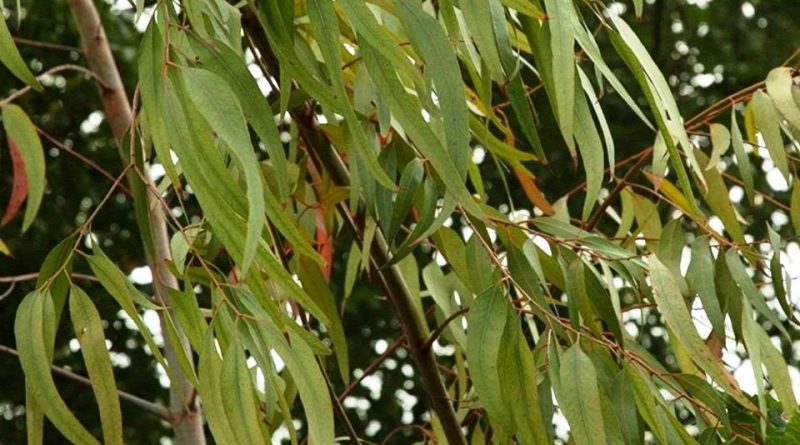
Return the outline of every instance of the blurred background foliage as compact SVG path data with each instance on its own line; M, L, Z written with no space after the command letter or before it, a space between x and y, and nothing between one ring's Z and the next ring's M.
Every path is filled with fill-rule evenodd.
M689 118L708 105L760 80L791 55L800 39L797 0L647 0L642 20L634 20L632 2L614 2L641 38L668 79L684 116ZM48 252L84 221L88 211L104 197L111 182L69 153L73 149L115 176L121 169L111 133L105 124L95 84L84 74L66 72L46 79L46 94L27 94L16 102L31 114L36 125L70 150L44 139L47 162L47 191L37 220L24 236L19 236L21 218L0 229L0 239L7 242L11 256L0 255L0 277L12 277L37 271ZM402 424L422 423L425 405L407 353L401 347L344 402L356 430L365 431L365 438L380 442ZM6 1L5 12L24 58L35 74L64 63L85 64L77 45L80 41L66 1L22 0L19 17L13 1ZM125 321L113 300L91 283L83 283L109 326L106 333L114 359L119 388L146 399L165 402L169 396L150 357L130 322ZM350 298L343 318L355 375L391 346L400 335L399 325L385 303L375 297L379 290L359 283ZM118 192L92 225L104 248L127 273L133 273L147 293L147 274L140 269L145 264L129 198ZM127 0L98 0L111 46L131 97L136 77L135 58L141 28L133 25L134 14ZM582 182L582 171L575 169L549 112L542 112L542 137L550 157L548 166L534 165L540 187L551 203ZM16 357L0 352L0 444L25 443L24 379ZM653 135L617 96L603 97L604 109L617 145L617 159L623 159L653 144ZM128 443L166 443L171 430L164 422L125 403L121 404ZM93 395L85 386L56 376L62 396L83 424L97 434L100 422ZM15 283L0 282L0 345L14 346L13 323L16 308L23 296L33 288L33 281ZM70 325L62 322L57 338L55 364L85 375ZM477 148L473 158L480 166L492 206L510 202L493 162ZM669 364L664 338L649 335L660 322L657 317L646 317L641 328L642 341L656 357ZM332 288L341 295L346 255L352 241L347 235L336 238ZM11 164L4 138L0 138L0 207L4 207L11 189ZM757 234L775 216L770 208L738 207ZM22 85L5 70L0 70L0 97L5 97ZM389 443L406 443L420 438L412 428L393 433ZM522 190L511 189L513 209L531 209ZM755 175L756 189L774 194L787 192L772 189L766 174ZM640 94L626 69L615 70L632 95ZM792 344L783 344L784 355L793 367L799 364ZM531 96L538 110L549 109L543 93ZM45 443L61 443L62 437L48 428ZM614 51L603 51L612 67L622 68L622 62L613 58ZM599 34L601 48L611 47ZM528 85L537 85L538 79L525 79Z

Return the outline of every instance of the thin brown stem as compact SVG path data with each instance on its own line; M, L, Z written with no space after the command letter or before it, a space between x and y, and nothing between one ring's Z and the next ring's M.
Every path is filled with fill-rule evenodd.
M120 399L129 403L168 421L172 420L169 411L163 406L149 401L121 390L116 390ZM53 373L60 375L71 380L90 387L94 385L90 379L61 367L52 364L50 367ZM0 344L0 351L18 358L19 354L17 350Z

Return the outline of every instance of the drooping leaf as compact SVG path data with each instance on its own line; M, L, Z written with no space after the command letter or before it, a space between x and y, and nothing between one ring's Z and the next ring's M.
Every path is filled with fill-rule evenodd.
M561 408L571 427L571 435L575 441L576 445L603 445L607 443L603 419L599 409L600 403L600 394L598 386L597 376L593 362L581 349L580 345L576 343L560 356L560 371L561 389L556 393Z
M0 60L12 73L16 77L37 91L44 91L41 85L31 72L18 51L14 43L13 38L9 31L5 18L0 19Z
M489 415L491 422L507 434L511 434L515 429L514 417L502 397L501 383L499 379L498 356L501 346L502 336L507 319L508 303L499 287L492 287L477 298L470 310L468 319L467 344L467 355L470 362L470 371L473 383L478 394Z
M647 258L651 269L651 277L653 288L653 296L667 324L675 336L672 340L680 342L690 355L693 361L732 397L744 407L750 409L754 408L752 404L741 392L735 384L732 377L725 369L721 361L712 354L697 332L692 322L692 318L680 292L677 282L670 271L652 254Z
M790 178L788 162L780 127L780 120L776 109L773 102L767 94L759 90L754 93L751 101L752 109L756 125L763 138L771 159L787 181L788 182Z
M48 292L34 291L26 296L18 308L14 328L20 360L27 381L31 383L25 387L32 392L37 404L47 417L66 438L74 443L89 444L99 444L96 438L84 428L72 413L58 393L50 371L50 363L45 343L46 331L55 329L55 323L51 298Z
M575 127L575 72L574 47L575 41L572 17L575 13L572 2L553 0L544 0L545 6L548 16L548 22L550 29L550 46L552 58L552 69L555 74L554 81L555 106L559 127L568 146L571 146Z
M37 213L43 198L45 187L45 164L43 148L33 123L24 111L15 104L7 104L2 107L3 124L8 136L9 145L15 145L12 149L17 151L21 158L24 169L25 180L27 184L27 203L23 223L22 230L26 231L32 223Z
M753 175L752 166L746 153L744 147L744 142L737 121L735 108L731 114L731 127L730 125L731 140L735 156L738 169L743 182L745 191L751 206L754 205L755 195L753 181Z
M410 2L399 2L395 6L401 20L415 48L426 63L426 67L433 81L441 112L445 143L449 154L459 172L463 175L470 157L469 135L466 100L463 90L463 84L456 55L450 42L438 22L431 16L423 11L421 7Z
M5 225L17 215L23 204L28 193L28 189L27 176L25 170L25 165L20 152L16 144L13 140L9 140L8 143L11 161L13 169L13 183L10 196L6 208L0 221L0 226Z
M259 429L258 408L254 392L255 391L247 365L245 356L237 336L234 336L234 340L229 344L224 356L218 384L223 389L221 393L223 406L238 443L258 444L264 442Z
M770 71L766 79L766 89L774 104L777 109L783 116L796 130L800 130L800 107L793 97L792 89L794 85L793 78L793 70L788 67L779 67Z
M70 313L75 331L92 385L92 389L98 402L104 440L105 444L123 444L123 429L120 405L110 357L106 347L101 317L89 297L81 288L72 285L69 300Z

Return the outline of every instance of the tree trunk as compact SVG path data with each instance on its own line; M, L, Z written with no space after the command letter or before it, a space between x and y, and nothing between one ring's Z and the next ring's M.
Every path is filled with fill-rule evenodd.
M106 37L100 18L92 0L69 0L70 5L82 39L86 58L91 69L98 76L98 85L106 116L118 145L123 162L127 162L127 148L121 144L131 127L133 119L132 110ZM138 189L143 192L133 194L137 209L141 209L137 219L147 221L149 233L142 233L142 237L151 241L144 243L148 262L153 274L153 287L157 301L171 308L167 288L178 289L178 283L167 267L167 262L170 258L169 243L164 211L158 199L153 197L148 190L156 190L149 178L145 162L144 179L149 182L144 184L135 171L130 172L128 180L132 183L132 190ZM175 381L171 381L169 410L175 435L175 442L179 445L205 445L203 421L194 390L189 380L179 367L173 366ZM166 342L164 349L165 357L170 365L177 365L176 351L170 342ZM191 358L191 350L186 336L178 329L179 345ZM166 333L165 322L161 313L162 327Z

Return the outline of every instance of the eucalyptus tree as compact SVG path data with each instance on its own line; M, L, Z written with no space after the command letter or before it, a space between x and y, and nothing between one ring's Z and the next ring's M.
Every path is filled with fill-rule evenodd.
M266 443L281 429L293 443L367 442L342 405L355 386L380 367L387 354L358 374L352 373L343 311L356 283L370 283L402 329L390 352L403 347L411 356L429 411L422 442L473 443L795 443L800 430L793 384L779 343L792 341L796 319L783 253L784 244L800 230L800 188L795 181L800 119L797 55L764 73L764 81L734 93L687 120L681 115L669 82L614 3L522 0L357 1L203 0L134 2L145 29L137 54L138 77L133 95L127 95L93 1L69 0L88 66L60 65L35 76L17 50L7 22L0 22L0 61L25 85L0 102L15 177L3 224L22 214L22 231L30 227L46 197L45 157L37 128L16 100L43 92L55 73L74 69L93 79L118 147L123 173L109 178L108 194L41 265L36 287L16 309L16 347L25 376L28 442L41 444L45 417L71 443L100 442L62 400L51 371L57 327L69 323L78 341L99 410L103 443L124 442L120 400L171 423L176 443ZM97 281L133 323L170 384L170 402L166 408L118 389L106 345L103 320L82 285L85 280ZM119 189L130 197L154 283L152 295L142 294L103 248L91 225ZM603 105L607 95L619 98L652 134L652 144L621 160ZM581 174L584 183L562 196L547 196L535 172L563 153ZM745 191L744 206L788 213L792 226L753 228L727 196L735 186ZM635 320L660 316L671 353L665 361L649 352ZM758 391L754 396L743 393L724 360L726 350L747 352ZM769 162L793 192L774 196L756 188L756 166ZM522 189L533 212L514 211L490 201L487 188ZM145 310L157 311L165 340L162 348L142 318ZM476 144L493 162L492 182L473 159ZM554 122L559 139L541 137L545 120ZM346 258L343 270L333 270L334 255ZM563 417L570 427L565 434L552 425ZM341 237L353 240L342 253L335 250ZM700 313L710 326L700 334L696 321ZM539 94L547 100L535 110L530 96ZM620 68L634 81L625 87ZM632 2L638 16L642 0Z

